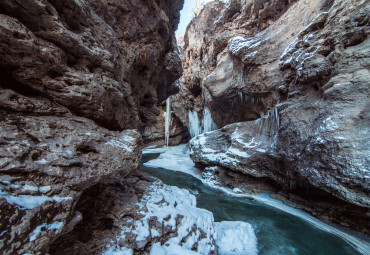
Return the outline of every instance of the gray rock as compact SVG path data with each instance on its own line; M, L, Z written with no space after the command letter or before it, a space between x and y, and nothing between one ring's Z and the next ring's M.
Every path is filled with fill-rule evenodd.
M83 218L89 217L88 213L81 213L75 208L86 190L97 185L113 186L137 168L141 154L142 140L139 131L143 131L145 126L155 125L159 111L158 107L168 96L177 92L176 80L180 77L182 70L174 35L183 1L152 1L120 0L106 1L86 0L10 1L0 1L0 202L0 254L47 254L50 244L60 236L72 231ZM99 201L94 205L99 208Z
M237 75L245 80L240 89L244 92L266 89L272 93L281 93L278 99L279 122L275 124L263 125L259 132L255 132L259 125L254 122L246 122L229 125L217 131L210 132L191 140L192 157L195 162L205 165L215 165L239 172L255 178L266 178L272 181L283 190L295 193L312 208L324 201L341 213L310 210L316 213L327 216L333 221L367 233L369 228L369 217L367 212L370 206L370 187L369 136L370 116L367 112L369 101L369 30L369 5L367 1L359 1L355 3L342 0L330 5L323 1L312 1L304 9L300 8L304 1L299 1L290 8L276 22L254 37L234 37L229 42L229 51L234 57L228 56L226 50L221 54L216 68L206 79L211 94L223 96L239 86ZM258 122L275 123L272 119L265 117ZM252 63L256 64L256 68L244 69ZM279 126L271 136L271 126ZM311 8L314 14L308 15L307 8ZM315 201L310 196L322 197ZM240 65L245 66L240 73ZM240 61L237 65L234 56ZM260 81L252 80L258 76ZM263 110L265 116L269 111ZM262 70L267 71L264 76Z
M139 166L141 137L137 131L131 130L121 132L112 132L98 126L90 120L81 117L31 116L25 116L19 113L12 114L1 111L1 130L0 167L1 171L0 182L0 207L2 212L0 217L2 236L2 245L0 249L2 254L29 253L46 252L49 244L66 231L70 231L81 217L74 210L76 203L84 190L100 182L110 183L122 178Z

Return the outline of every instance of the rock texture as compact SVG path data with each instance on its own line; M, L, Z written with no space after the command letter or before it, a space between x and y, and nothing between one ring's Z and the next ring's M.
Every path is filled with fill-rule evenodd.
M333 209L326 212L322 210L317 213L331 215L331 220L369 234L370 185L369 140L370 115L366 112L369 107L369 53L370 45L368 37L370 29L369 16L370 4L366 1L350 1L346 0L330 1L310 1L300 0L290 6L284 14L264 30L252 36L240 33L229 40L226 48L217 56L217 65L212 73L202 79L202 86L207 88L214 101L218 98L226 98L233 93L240 92L240 102L244 102L246 109L249 104L264 106L258 109L263 117L256 121L233 124L191 140L192 156L195 162L206 165L216 165L237 171L256 178L266 178L273 181L281 189L295 193L307 201L313 196L317 197L309 202L311 209L320 203L320 197L334 208L339 208L340 214ZM214 119L220 123L219 114L225 119L235 120L232 116L238 108L229 103L229 110L218 111L211 107ZM247 111L252 111L257 108L252 107Z
M241 60L233 56L228 49L228 41L239 34L246 37L252 37L272 24L296 1L274 0L275 1L258 0L249 1L243 0L232 0L225 4L220 1L214 1L206 5L200 14L192 20L187 29L182 50L184 73L181 79L181 92L174 96L174 107L175 113L183 123L188 124L187 113L189 109L194 109L200 113L205 105L209 108L217 125L222 126L239 121L257 119L260 113L275 104L280 97L278 92L271 91L273 85L266 85L270 82L264 78L271 67L260 68L258 62L244 67ZM280 31L281 27L269 29L284 43L286 48L290 43L278 35L294 29L299 31L299 27L295 28L295 23L301 18L297 15L283 24L285 31ZM274 61L279 61L280 53L273 51L264 51L260 57L260 61L267 63ZM301 12L306 13L314 17L316 13L310 13L316 4L308 2ZM275 44L273 36L266 45ZM307 25L310 21L304 20L302 25ZM284 46L281 41L279 46L284 51ZM260 69L258 73L252 70ZM231 105L234 111L229 111ZM267 59L265 55L270 55ZM264 38L272 35L271 33ZM260 84L262 80L264 85Z
M160 113L157 118L157 121L155 125L148 126L144 128L143 135L143 139L145 146L165 146L165 117L166 111L165 113L166 107L164 106L159 106ZM182 142L188 142L190 137L187 129L175 114L171 110L171 117L170 134L169 145L172 146L178 145Z
M43 94L49 99L67 108L76 115L87 117L110 129L138 128L155 122L158 112L156 104L179 90L174 84L182 72L181 62L173 34L178 20L178 11L182 6L179 0L177 5L171 1L171 6L164 0L145 3L134 1L73 1L4 1L0 2L1 14L0 42L1 48L1 75L4 87L10 88L24 94Z
M30 0L22 1L6 1L0 1L0 198L0 254L46 254L50 244L59 236L68 232L87 215L75 209L77 202L84 198L83 192L94 185L112 185L137 168L141 153L142 141L140 133L147 126L157 123L158 106L170 95L179 90L175 83L181 74L182 68L173 32L176 28L183 1L150 1L122 0L104 1L87 0L47 1Z
M50 254L72 254L80 255L101 254L105 252L109 254L116 252L121 254L129 250L135 254L158 254L155 249L162 251L161 245L167 244L171 246L175 245L178 252L189 253L192 248L198 254L215 254L215 248L214 227L213 216L211 212L195 207L195 197L186 190L182 190L176 187L170 187L140 171L136 171L130 174L125 180L114 186L109 186L100 184L91 188L84 194L85 198L76 207L80 211L90 215L77 225L71 233L62 237L55 242L50 250ZM204 250L204 246L208 247L208 251ZM202 220L206 220L203 225Z

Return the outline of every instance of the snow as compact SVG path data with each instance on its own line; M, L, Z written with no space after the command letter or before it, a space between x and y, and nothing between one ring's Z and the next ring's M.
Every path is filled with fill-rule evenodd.
M220 255L254 255L258 254L257 243L257 239L252 226L249 223L237 221L233 222L224 221L219 223L215 223L215 227L217 234L216 243L218 247L218 251Z
M195 252L191 250L186 249L179 245L174 244L170 244L167 246L162 246L158 243L157 243L153 245L150 252L150 255L199 255L200 253Z
M127 152L131 152L134 150L130 147L132 146L136 143L133 142L136 140L135 138L128 135L126 134L128 133L124 133L117 139L119 140L111 140L106 143L107 144L113 147L117 147L126 150Z
M121 236L116 239L125 238L129 232L136 235L136 241L150 240L152 235L159 235L158 229L151 234L150 224L155 217L162 229L167 229L168 231L177 233L177 235L169 239L162 245L158 243L152 246L152 250L150 254L207 254L216 249L212 241L214 238L214 230L213 226L214 220L212 213L204 209L196 208L196 198L187 190L165 185L158 181L152 184L150 195L145 195L138 205L139 211L144 217L134 222L134 228L122 227ZM111 245L104 254L119 254L112 252L117 252L119 248ZM197 243L197 253L192 252L191 249ZM184 253L173 253L177 250Z
M252 227L249 223L241 222L227 222L215 223L213 215L210 211L196 207L196 198L187 190L165 185L158 180L152 184L150 193L144 196L142 200L138 203L139 211L144 217L133 222L133 227L122 227L120 236L116 237L117 240L124 239L128 236L135 235L136 242L147 240L148 242L154 236L160 236L159 231L149 227L153 224L154 217L157 222L155 225L162 226L160 230L168 229L162 235L169 231L177 234L163 243L159 242L153 244L150 251L150 255L190 255L209 254L215 251L216 247L214 241L219 248L219 254L224 255L242 254L251 255L257 254L257 240ZM105 255L132 254L132 250L112 244L103 254ZM196 251L192 250L193 247L197 247Z
M9 204L16 204L19 208L20 209L24 210L25 209L32 209L36 207L41 206L44 202L48 201L63 202L63 201L73 199L70 197L61 197L55 196L51 197L43 195L39 196L25 195L16 195L9 193L5 192L0 186L0 197L5 198Z
M45 193L51 190L51 187L49 186L41 186L40 188L39 186L39 190L41 193Z
M337 130L339 127L339 125L333 120L331 116L329 117L328 118L324 120L324 124L326 129L327 130L331 132Z
M102 255L133 255L133 250L125 247L116 247L112 246L107 249L107 250L102 253Z
M41 159L41 160L34 161L34 163L40 164L44 165L42 164L47 164L47 161L45 159Z
M22 186L22 189L25 191L38 191L39 190L37 186L34 186L26 184L27 185Z
M54 223L50 224L45 224L45 223L41 225L36 227L36 228L33 232L33 233L30 237L30 242L32 242L36 240L39 235L43 232L51 230L57 230L62 228L64 224L62 223L64 222L55 221Z
M177 146L171 146L164 148L153 149L147 148L143 150L143 154L148 153L162 153L159 157L148 162L143 164L144 166L156 168L165 168L166 170L179 171L187 173L197 178L200 177L200 171L196 170L194 162L190 158L188 149L186 148L186 144L182 144Z
M293 215L317 227L318 228L338 236L352 245L361 252L368 255L369 246L362 241L340 230L326 224L311 216L306 213L288 206L280 201L271 198L269 194L264 193L257 195L242 193L242 195L238 189L231 190L230 188L221 187L219 182L216 180L208 180L203 178L209 178L209 174L207 174L203 177L204 173L200 174L198 170L194 168L194 162L193 165L185 145L172 146L174 147L151 149L148 148L143 150L143 154L147 153L158 152L163 153L158 157L162 160L152 160L143 165L153 167L151 162L155 162L155 167L160 167L166 170L171 170L180 171L191 175L203 182L205 184L229 194L230 196L251 198ZM177 160L178 165L175 170L167 168L167 163L172 160ZM208 167L207 170L216 170L216 167ZM177 151L178 155L172 155L171 151ZM187 166L181 166L180 162L186 162ZM199 135L196 139L200 139Z
M232 38L231 38L228 43L228 48L230 52L234 55L236 55L242 50L253 49L259 46L260 44L259 39L254 37L244 38L246 37L240 36L236 36Z
M129 152L132 152L132 149L126 144L125 144L124 140L110 140L110 141L105 144L107 144L113 147L117 147L125 150Z
M251 156L247 153L247 152L239 150L239 149L234 147L230 147L227 152L228 153L230 153L232 155L236 155L240 157L247 158Z

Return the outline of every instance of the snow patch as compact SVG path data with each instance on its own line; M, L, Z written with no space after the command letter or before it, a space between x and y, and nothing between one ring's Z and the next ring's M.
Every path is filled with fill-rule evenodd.
M142 153L161 153L161 155L157 158L149 161L143 164L144 166L156 168L164 168L168 170L185 172L197 178L201 177L200 172L195 168L195 164L190 158L188 149L186 148L186 144L182 144L177 146L172 146L155 149L145 148Z
M43 195L39 196L25 195L16 195L9 193L5 192L0 186L0 197L6 199L9 204L15 204L22 210L32 209L36 207L41 206L44 202L48 201L52 201L60 203L61 202L72 199L72 197L61 197L55 196L51 197Z
M104 255L133 255L133 250L125 247L122 247L108 246L108 249L101 254Z
M258 254L257 243L257 239L252 226L249 223L237 221L233 222L224 221L219 223L215 223L216 233L217 231L217 237L216 242L218 247L218 251L220 255L254 255Z
M41 160L34 161L34 163L40 164L43 165L48 163L45 159L41 159Z
M32 242L35 241L39 235L43 232L45 232L51 230L57 230L62 228L64 224L62 223L64 222L55 221L54 223L50 224L45 224L45 223L37 227L36 228L33 232L29 239L31 243Z

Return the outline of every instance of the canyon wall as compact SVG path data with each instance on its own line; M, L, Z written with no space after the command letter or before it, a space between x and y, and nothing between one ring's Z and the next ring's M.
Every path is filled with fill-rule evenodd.
M73 0L60 1L52 0L0 1L0 192L0 254L44 254L48 251L50 244L60 236L71 231L86 215L75 209L77 204L83 204L80 198L84 191L95 185L111 186L137 168L141 153L142 141L140 132L144 132L144 127L155 124L160 112L158 108L166 98L179 90L176 80L181 76L182 68L174 34L179 20L179 11L182 7L183 0L172 1L166 0L147 1L125 0L102 1L88 0L79 1Z
M193 108L199 111L207 105L216 123L223 128L194 138L190 143L192 159L201 166L213 165L232 173L244 174L247 178L270 183L287 197L302 205L304 209L318 216L369 234L370 181L369 142L370 115L366 112L369 107L369 56L370 6L367 0L355 1L347 0L251 1L235 0L225 5L219 2L210 3L188 27L183 50L184 75L181 79L182 87L176 98L175 112L187 126L186 111Z

